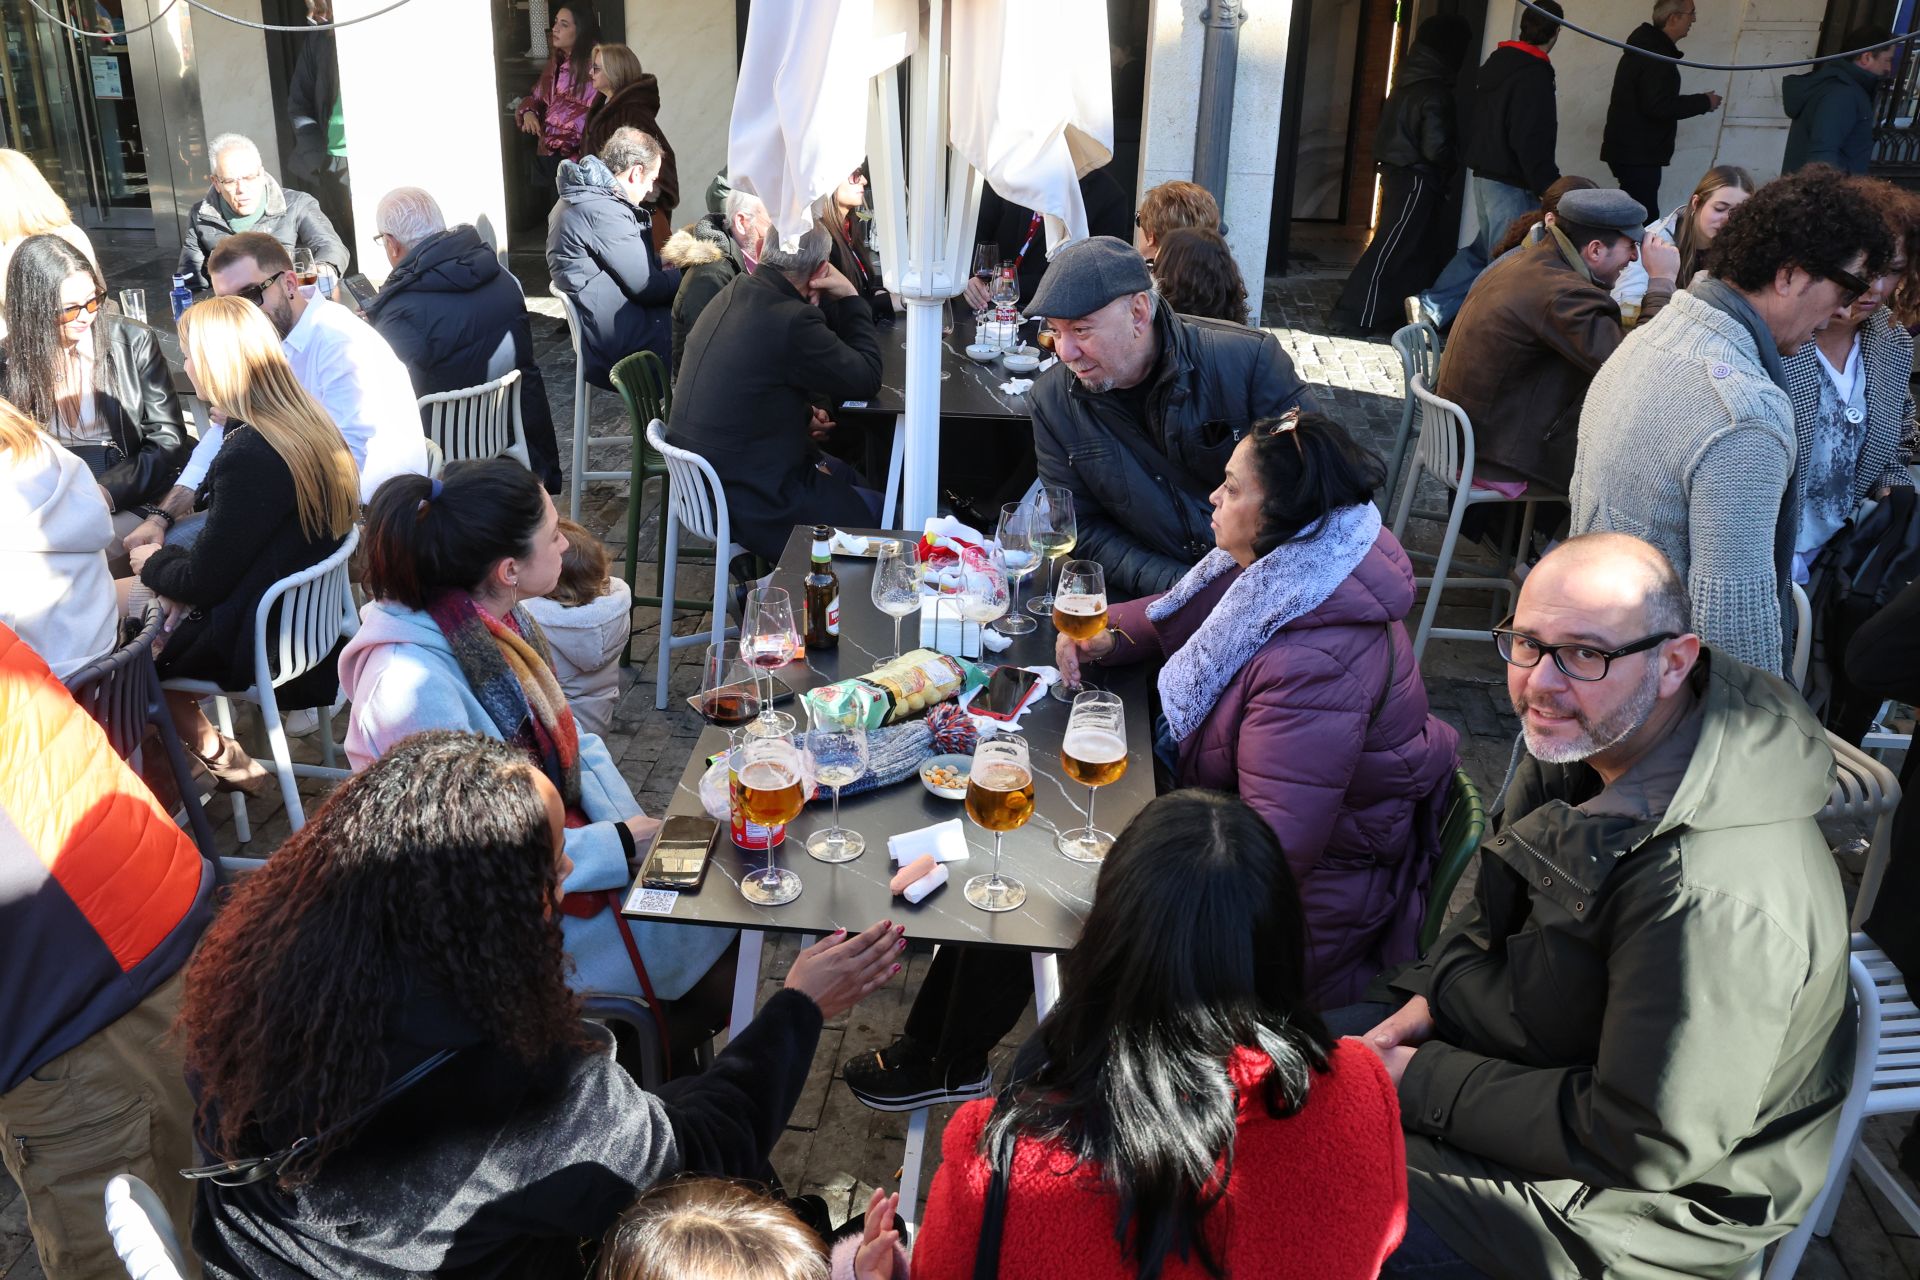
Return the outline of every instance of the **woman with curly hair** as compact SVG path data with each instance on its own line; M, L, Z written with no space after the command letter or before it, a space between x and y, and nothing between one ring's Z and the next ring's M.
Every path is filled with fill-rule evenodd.
M902 932L882 922L853 938L842 933L800 953L784 984L702 1075L646 1094L615 1064L607 1031L583 1022L568 983L558 921L561 883L569 869L559 793L517 747L478 735L436 731L409 738L333 794L310 822L235 890L190 964L181 1019L188 1078L198 1098L197 1142L215 1162L200 1173L193 1239L211 1277L416 1275L582 1277L581 1240L599 1237L646 1186L682 1172L758 1177L804 1083L823 1019L840 1015L895 973Z
M1216 231L1204 228L1176 228L1161 239L1153 266L1153 277L1163 300L1178 314L1222 320L1243 325L1250 323L1247 292L1240 270L1225 239Z

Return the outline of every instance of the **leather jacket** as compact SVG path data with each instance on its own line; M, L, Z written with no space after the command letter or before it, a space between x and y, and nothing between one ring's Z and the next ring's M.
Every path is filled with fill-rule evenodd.
M1272 334L1238 324L1177 315L1160 305L1154 319L1162 354L1146 402L1146 412L1159 431L1143 431L1118 392L1088 391L1064 364L1047 371L1030 391L1036 455L1040 480L1072 490L1078 526L1077 556L1101 563L1110 595L1119 600L1166 590L1213 547L1208 494L1221 483L1228 456L1253 422L1297 407L1312 411L1317 405Z
M1415 44L1382 111L1374 142L1374 158L1378 166L1412 170L1444 181L1458 165L1458 139L1453 90L1454 71L1447 66L1443 55L1431 48Z

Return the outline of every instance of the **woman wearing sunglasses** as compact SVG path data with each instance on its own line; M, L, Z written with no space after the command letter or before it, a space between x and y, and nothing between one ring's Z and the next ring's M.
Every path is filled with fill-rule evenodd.
M91 470L113 515L114 539L107 552L115 576L131 572L122 540L146 517L145 507L167 494L191 449L166 362L151 330L102 311L107 289L99 272L89 258L58 235L41 234L23 241L8 264L5 307L7 334L0 384L6 397L60 444L79 456Z

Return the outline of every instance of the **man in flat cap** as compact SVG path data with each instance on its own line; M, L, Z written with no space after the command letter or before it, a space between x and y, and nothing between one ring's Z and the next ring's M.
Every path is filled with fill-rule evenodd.
M1144 259L1133 247L1114 237L1098 236L1067 245L1051 261L1028 310L1052 322L1060 365L1040 377L1030 395L1039 478L1073 492L1078 528L1077 555L1100 562L1115 599L1164 592L1213 547L1208 494L1222 482L1226 461L1251 422L1316 405L1273 335L1237 324L1177 315L1157 298Z
M1473 426L1477 453L1475 480L1564 494L1571 479L1580 410L1590 381L1625 337L1621 313L1610 292L1624 267L1638 258L1648 271L1649 287L1642 305L1642 323L1658 311L1673 294L1679 254L1658 238L1642 244L1644 211L1635 198L1616 188L1567 192L1538 240L1495 264L1476 282L1454 323L1439 369L1435 394L1462 406Z

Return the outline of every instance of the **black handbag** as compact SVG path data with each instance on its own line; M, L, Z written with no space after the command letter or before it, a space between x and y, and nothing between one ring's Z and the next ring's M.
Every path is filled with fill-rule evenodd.
M1912 488L1896 487L1869 511L1852 519L1828 544L1820 558L1817 590L1811 603L1822 648L1827 655L1842 655L1856 630L1920 575L1920 498ZM1837 661L1833 665L1834 686L1826 712L1827 726L1849 742L1860 740L1881 700L1854 690Z

